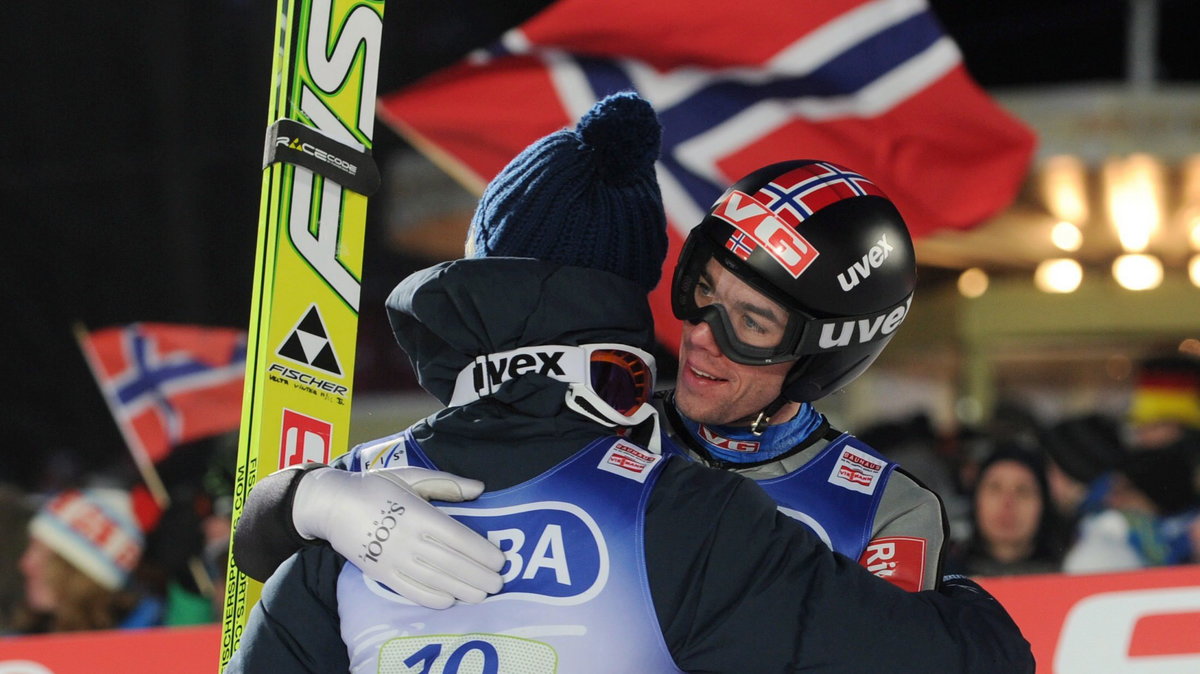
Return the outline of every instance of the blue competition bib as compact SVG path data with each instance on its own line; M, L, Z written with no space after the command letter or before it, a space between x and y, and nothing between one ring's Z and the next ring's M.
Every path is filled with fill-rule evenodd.
M356 566L346 563L338 581L338 602L343 641L347 644L352 671L434 674L542 674L557 672L678 672L662 637L646 579L643 539L644 511L657 474L666 460L620 438L610 437L593 442L562 463L529 481L466 503L438 504L445 512L498 545L508 560L501 571L505 589L479 604L458 604L446 610L424 609L364 577ZM347 465L356 470L396 466L436 468L409 434L403 433L351 451Z

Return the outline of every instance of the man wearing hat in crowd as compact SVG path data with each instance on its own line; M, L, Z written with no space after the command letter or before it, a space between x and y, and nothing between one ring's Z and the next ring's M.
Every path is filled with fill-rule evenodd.
M156 598L142 595L132 589L131 577L144 549L143 525L135 511L133 498L129 492L113 487L63 491L51 499L35 513L29 524L29 544L18 565L25 578L25 601L14 621L15 632L30 633L144 627L159 624L163 603Z
M753 482L654 451L658 419L648 403L653 376L652 333L645 293L658 282L664 244L644 259L607 255L583 256L578 266L529 259L485 258L447 262L410 276L388 298L389 317L425 388L450 406L398 435L352 450L349 467L361 470L373 462L452 471L429 477L447 492L473 497L484 479L490 491L447 512L498 543L505 556L505 589L478 604L459 603L441 611L418 607L364 576L358 566L324 546L310 547L289 559L266 584L229 671L380 671L417 667L449 672L468 660L486 671L775 671L820 668L896 671L1032 671L1032 657L1003 608L969 581L934 592L906 593L833 552L807 529L782 514ZM532 146L505 169L481 201L511 191L522 199L613 199L636 208L659 202L653 168L660 132L651 108L633 95L619 95L599 102L574 131L557 132ZM396 502L375 515L355 562L369 565L407 512ZM660 208L629 212L616 222L592 221L588 225L631 229L630 240L643 243L666 226ZM539 181L547 168L564 171L574 164L587 166L574 194L546 193ZM355 479L364 488L382 476L317 468L299 485L298 503L308 481ZM853 635L872 635L868 649Z
M1067 572L1114 571L1200 561L1200 518L1197 510L1200 474L1200 360L1186 353L1150 356L1138 362L1127 415L1122 426L1114 420L1102 426L1097 421L1092 427L1106 429L1100 437L1078 438L1081 442L1051 444L1047 446L1066 472L1093 476L1077 515L1076 537L1062 565Z
M1046 451L1046 475L1052 501L1066 532L1073 532L1081 519L1104 509L1104 500L1111 486L1114 471L1124 459L1126 450L1122 442L1120 425L1114 418L1101 414L1088 414L1059 421L1040 434L1040 442ZM1065 540L1064 545L1070 544L1071 540Z

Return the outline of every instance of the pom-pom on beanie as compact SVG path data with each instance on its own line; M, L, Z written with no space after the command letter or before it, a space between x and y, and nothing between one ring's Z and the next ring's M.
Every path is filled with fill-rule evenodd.
M661 126L650 104L630 91L605 97L581 118L576 128L557 131L530 145L507 165L487 186L472 220L467 243L467 257L526 257L611 272L633 281L649 292L659 281L667 248L666 221L654 166L660 150Z

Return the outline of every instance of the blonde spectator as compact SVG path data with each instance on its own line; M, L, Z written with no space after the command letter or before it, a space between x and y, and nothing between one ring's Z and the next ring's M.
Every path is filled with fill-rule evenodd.
M130 590L132 574L142 555L144 538L130 493L123 490L102 488L66 491L57 495L37 511L29 525L29 543L18 565L25 579L25 600L14 622L15 631L22 633L54 632L151 626L159 623L162 602Z

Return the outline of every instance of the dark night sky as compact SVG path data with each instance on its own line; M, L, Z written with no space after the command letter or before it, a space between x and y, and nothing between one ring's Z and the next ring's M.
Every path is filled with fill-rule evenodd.
M121 440L74 344L70 326L78 320L93 328L142 320L244 327L248 317L275 2L268 0L214 0L196 3L142 2L2 2L0 24L6 27L0 192L5 240L0 268L4 314L2 419L8 445L0 456L0 479L30 485L55 454L77 457L87 471L126 461ZM1126 3L1109 0L1015 0L998 4L973 0L934 0L931 4L964 52L967 67L986 88L1123 78ZM380 91L396 88L486 42L545 3L387 0ZM1191 42L1200 11L1195 0L1162 0L1158 63L1161 80L1200 79L1200 65ZM378 306L401 272L419 263L374 244L379 228L368 228L363 307ZM401 142L381 126L375 151L382 159Z

